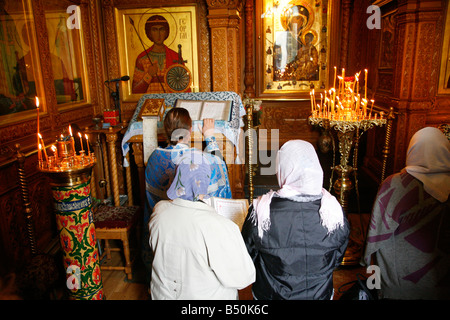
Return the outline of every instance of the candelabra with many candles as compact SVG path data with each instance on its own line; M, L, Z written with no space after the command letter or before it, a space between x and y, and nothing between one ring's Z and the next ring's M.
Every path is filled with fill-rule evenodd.
M311 115L309 118L309 123L314 126L318 126L328 130L333 130L337 132L337 136L340 156L340 163L335 166L333 162L331 178L334 171L339 172L338 177L334 183L330 180L330 191L332 186L346 214L348 213L349 197L350 192L356 187L357 194L359 203L357 168L358 143L360 135L366 131L376 126L382 126L386 124L386 118L382 111L374 111L374 100L367 101L367 68L365 71L364 94L360 93L360 72L350 77L345 77L345 69L342 69L342 75L336 76L336 66L334 69L334 86L320 94L320 101L316 95L313 88L310 93L311 101ZM354 264L358 262L359 258L354 252L360 252L359 248L354 249L355 243L350 237L348 248L343 260L343 264ZM353 148L353 164L350 166L350 155ZM336 80L338 80L338 86L336 89ZM354 182L350 179L353 174Z

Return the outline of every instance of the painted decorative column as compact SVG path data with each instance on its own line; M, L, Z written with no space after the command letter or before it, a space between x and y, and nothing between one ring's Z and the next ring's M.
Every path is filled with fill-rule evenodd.
M49 177L55 208L57 226L60 238L61 247L64 254L63 262L67 275L67 279L66 283L70 293L71 298L77 300L100 300L104 299L103 288L99 262L99 255L93 219L90 183L92 168L94 164L78 169L61 172L56 172L46 171Z
M70 136L60 138L52 148L54 155L48 156L44 146L43 150L45 157L40 159L38 169L48 176L53 198L58 232L63 253L63 261L66 272L66 284L70 292L70 298L76 300L104 300L103 288L99 260L99 256L92 209L91 186L91 173L96 161L95 155L88 150L81 149L78 156L76 153L72 133L69 126Z
M241 84L241 59L240 55L241 49L240 32L239 28L241 19L240 12L242 9L242 1L238 0L227 0L223 1L207 0L208 10L208 22L211 32L211 54L213 82L213 91L228 91L241 92L240 88Z

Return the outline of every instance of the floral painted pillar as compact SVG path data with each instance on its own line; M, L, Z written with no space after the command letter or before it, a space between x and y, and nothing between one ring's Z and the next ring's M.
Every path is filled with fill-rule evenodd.
M100 300L104 299L102 280L100 270L99 255L93 219L90 183L91 173L93 164L85 167L56 172L54 171L47 171L50 181L56 213L56 219L61 245L64 255L63 260L67 279L66 283L69 290L71 299L78 300Z

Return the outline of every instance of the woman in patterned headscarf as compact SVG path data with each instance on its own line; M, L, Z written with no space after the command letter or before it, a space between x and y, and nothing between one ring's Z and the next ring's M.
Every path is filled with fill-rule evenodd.
M292 140L284 144L277 154L277 177L280 188L277 192L271 191L255 200L249 210L249 214L242 231L247 248L254 262L257 271L256 280L252 287L254 297L259 300L274 299L298 300L309 299L331 299L333 295L333 270L341 263L348 241L349 228L342 209L336 198L322 188L323 172L314 147L308 142L300 140Z
M192 152L183 154L177 167L176 176L167 193L168 198L173 199L158 202L155 207L149 223L150 237L150 243L154 256L152 267L151 294L153 300L168 299L188 299L192 300L221 299L225 300L238 298L238 289L242 289L253 283L255 276L255 268L248 254L238 227L234 222L216 213L215 209L201 200L208 197L208 187L210 183L211 169L208 159L200 152Z
M192 121L187 110L183 108L173 108L167 112L164 121L164 128L171 144L165 148L158 147L153 151L148 160L145 172L146 200L144 210L142 260L150 276L151 272L152 254L149 244L148 223L154 206L161 200L167 200L167 191L174 179L176 167L186 155L194 153L203 153L202 151L195 148L190 147L192 125ZM231 198L232 196L228 173L227 166L220 153L219 147L213 134L214 130L214 119L204 119L202 131L206 144L204 155L210 165L211 171L207 195L223 198Z
M373 263L380 268L380 293L382 298L393 299L450 299L450 204L449 200L450 186L450 143L438 128L426 127L416 132L410 142L407 153L406 166L401 172L392 175L385 179L379 189L372 212L364 258L366 265Z

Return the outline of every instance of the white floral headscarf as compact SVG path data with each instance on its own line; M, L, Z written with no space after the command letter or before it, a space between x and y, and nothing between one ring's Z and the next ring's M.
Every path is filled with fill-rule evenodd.
M185 155L182 160L178 163L174 180L167 192L168 199L180 198L185 200L196 201L198 200L199 195L204 195L206 199L208 192L208 188L211 176L211 167L209 163L201 152L191 152L188 157Z

